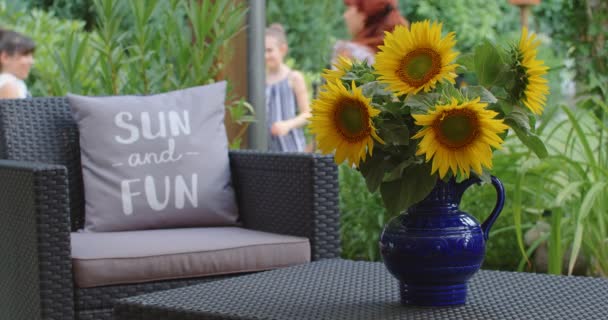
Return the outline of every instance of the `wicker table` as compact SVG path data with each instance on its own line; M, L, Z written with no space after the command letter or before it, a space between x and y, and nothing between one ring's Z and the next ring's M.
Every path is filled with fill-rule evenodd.
M435 308L405 307L400 305L397 281L387 272L381 263L357 262L342 260L324 260L305 265L170 290L121 300L114 306L115 318L120 320L153 319L283 319L287 320L308 319L468 319L608 319L608 280L596 278L553 276L537 274L488 271L480 271L470 280L467 304L463 306Z

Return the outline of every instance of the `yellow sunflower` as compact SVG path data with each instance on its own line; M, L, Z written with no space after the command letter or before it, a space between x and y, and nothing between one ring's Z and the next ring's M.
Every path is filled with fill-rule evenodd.
M547 81L543 76L547 73L548 67L544 65L544 61L536 59L537 53L536 48L540 45L540 41L536 38L535 34L529 33L524 26L518 47L515 52L518 74L518 82L515 87L516 93L516 99L521 102L535 114L541 114L546 100L546 96L549 92Z
M444 79L454 84L456 76L455 70L457 65L452 63L459 54L451 49L455 46L455 36L453 32L441 37L442 23L431 23L427 21L413 23L410 30L404 26L397 26L392 33L386 33L383 45L379 46L380 52L376 54L374 66L379 76L379 81L388 84L388 89L395 92L399 95L404 94L417 93L422 90L426 93L436 86L437 81Z
M315 134L319 149L325 154L332 153L335 149L335 161L339 164L346 160L352 165L358 166L361 159L365 160L367 151L371 156L374 144L372 137L378 141L384 143L378 136L371 120L381 112L371 106L371 99L364 96L361 88L357 88L353 81L350 92L341 81L334 81L326 84L318 99L314 100L311 105L312 115L309 126L311 133Z
M322 76L328 82L341 81L341 79L352 66L352 61L344 56L339 56L334 66L337 69L324 69Z
M432 174L438 171L442 179L450 169L455 176L459 171L469 178L471 168L481 176L482 166L491 169L492 165L492 147L499 149L503 141L498 134L507 130L508 126L501 120L494 118L498 113L484 108L488 105L480 102L479 98L469 101L465 101L459 104L453 97L450 103L438 106L427 114L413 115L417 125L424 127L411 138L416 139L423 138L419 143L416 155L425 154L427 163L432 158Z

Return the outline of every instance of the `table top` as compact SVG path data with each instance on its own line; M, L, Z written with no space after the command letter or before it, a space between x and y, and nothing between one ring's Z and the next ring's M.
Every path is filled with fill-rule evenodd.
M222 280L119 300L115 306L115 319L274 319L278 320L321 319L542 319L608 319L608 279L480 270L470 281L466 305L455 307L420 307L402 306L399 302L398 281L389 274L382 263L361 262L333 259L293 267Z

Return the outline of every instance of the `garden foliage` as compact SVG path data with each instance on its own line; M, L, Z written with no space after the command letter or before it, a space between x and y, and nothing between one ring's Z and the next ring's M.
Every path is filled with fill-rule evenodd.
M58 18L52 13L37 9L24 10L10 2L0 2L0 23L7 28L12 28L32 37L38 45L35 57L36 63L28 84L34 96L62 96L68 92L87 95L151 94L211 83L221 79L221 73L231 53L228 44L232 37L242 30L247 8L231 0L203 1L173 0L163 1L155 0L139 1L95 0L93 6L95 21L94 30L86 31L84 22L77 20L66 20ZM250 106L243 100L235 100L229 97L228 101L236 101L226 107L236 123L247 123L252 121ZM131 26L125 29L125 20Z

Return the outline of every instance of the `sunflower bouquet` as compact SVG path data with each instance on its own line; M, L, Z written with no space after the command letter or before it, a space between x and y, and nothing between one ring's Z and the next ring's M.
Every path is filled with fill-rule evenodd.
M489 181L493 151L500 148L509 130L513 131L522 142L542 158L547 154L544 144L534 133L536 117L541 114L549 91L545 75L548 69L536 56L540 41L524 28L519 41L504 48L488 41L479 44L471 53L462 55L455 51L456 37L452 32L442 37L442 23L424 21L411 24L410 28L399 26L391 33L387 33L373 64L340 58L333 70L325 70L323 76L327 82L322 87L318 98L313 101L310 130L316 137L319 150L324 153L333 153L337 164L345 162L358 169L363 176L370 191L380 190L385 206L390 213L397 213L422 200L431 192L438 179L463 179L475 175L484 181ZM455 87L457 72L474 74L478 85Z

